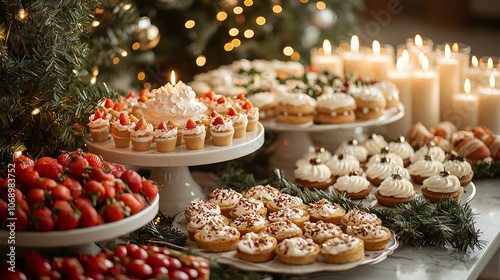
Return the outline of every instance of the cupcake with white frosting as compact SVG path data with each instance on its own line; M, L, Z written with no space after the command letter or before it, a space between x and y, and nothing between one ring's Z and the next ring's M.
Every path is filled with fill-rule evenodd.
M391 231L387 228L379 225L369 224L361 224L357 226L350 226L346 229L346 233L352 236L362 239L364 243L364 249L368 251L374 251L381 250L387 247L391 237Z
M153 130L153 124L147 123L145 119L140 119L136 125L133 130L130 131L130 137L133 147L134 151L148 151L151 147L152 142L154 133Z
M432 155L427 155L423 159L419 160L414 163L410 164L408 168L409 173L412 178L413 182L420 184L426 179L432 176L437 174L442 171L444 166L442 162L434 160Z
M234 208L237 203L238 203L242 196L241 194L231 189L222 189L218 188L211 192L208 196L208 201L215 204L219 206L221 211L221 214L227 217L230 217L230 213Z
M465 158L464 156L458 156L452 154L449 160L445 161L444 165L444 169L450 172L450 174L454 175L458 177L462 186L465 186L470 183L474 175L474 172L469 162Z
M276 250L276 253L280 261L287 264L298 265L303 265L312 263L316 262L317 257L320 251L320 247L318 244L314 243L312 239L307 239L300 237L296 237L294 238L290 238L285 240L279 244Z
M458 199L463 192L463 188L460 183L460 181L457 176L451 175L449 171L444 170L438 174L430 177L423 181L423 185L421 187L421 191L423 196L432 202L437 202L443 198L449 198Z
M238 257L242 259L253 263L257 263L266 262L272 260L275 256L275 250L277 246L277 242L276 238L266 234L258 234L251 232L242 236L242 237L238 243L237 249L237 253Z
M339 177L346 175L353 171L362 172L359 161L353 155L347 154L334 154L325 164L326 164L335 178L334 182Z
M385 179L381 184L375 193L377 200L380 205L391 207L403 203L407 203L415 197L416 193L411 182L398 174L393 174L393 175Z
M112 115L105 112L106 111L102 109L95 112L97 113L90 116L88 126L89 126L89 130L91 134L94 141L98 142L107 141L109 138L110 126L110 122Z
M340 224L341 219L345 215L346 211L343 207L335 204L333 204L329 201L325 199L321 199L313 204L309 204L307 211L310 216L310 220L313 222L322 221L327 223Z
M229 225L233 227L239 231L241 235L251 232L258 233L264 229L269 223L266 217L262 215L255 213L247 213L249 214L244 214L235 218Z
M234 219L239 216L246 214L252 213L256 213L265 216L267 213L267 209L261 201L251 197L247 198L241 197L234 207L230 212L230 216Z
M356 104L355 100L352 96L342 93L337 93L327 92L318 97L317 101L316 110L316 114L314 120L320 123L335 124L339 124L353 122L356 118L354 111L356 108Z
M414 154L414 150L412 146L407 142L404 136L400 136L394 141L389 142L388 145L389 151L390 151L400 156L403 160L404 165L405 167L409 165L411 156Z
M368 181L365 177L361 176L358 172L352 172L348 175L345 175L338 178L336 182L333 186L334 190L339 194L343 193L342 194L354 200L360 199L364 198L369 195L372 190L373 186L370 181Z
M342 232L341 228L335 224L331 223L326 223L322 221L315 222L305 222L303 229L303 238L311 238L316 244L321 244L327 240L339 236Z
M203 249L207 252L222 252L231 251L236 249L240 237L240 233L237 229L227 225L222 225L211 222L208 224L203 226L194 236L194 238L199 248Z
M332 174L330 168L319 159L314 158L307 161L303 160L301 161L296 161L298 165L294 171L295 178L296 184L300 187L305 188L326 189L334 183L335 178Z

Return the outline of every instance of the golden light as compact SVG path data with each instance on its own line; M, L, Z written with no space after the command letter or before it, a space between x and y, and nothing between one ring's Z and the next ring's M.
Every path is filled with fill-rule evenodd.
M471 91L471 84L469 79L467 78L465 81L464 86L464 90L466 94L469 94Z
M227 18L227 13L223 11L219 11L221 12L218 12L216 16L217 20L222 21L226 20Z
M405 63L402 57L400 57L397 59L396 66L397 71L401 72L402 71L404 70Z
M254 31L250 29L248 29L244 31L244 37L247 38L252 38L254 35Z
M99 72L100 71L96 68L95 67L92 73L93 76L98 76Z
M300 0L300 2L305 4L306 3L310 0Z
M233 39L231 42L231 43L233 46L234 47L239 47L241 44L241 40L237 39Z
M197 57L196 60L196 65L200 67L204 66L206 63L206 57L202 55L201 55Z
M132 44L132 49L134 50L138 50L140 47L140 43L138 42L136 42Z
M332 47L330 41L327 39L326 38L323 42L323 49L324 55L331 55L332 51Z
M243 11L243 8L240 6L236 6L235 8L234 6L233 12L238 15L239 13L240 15Z
M379 42L376 40L374 40L372 44L372 51L374 55L380 55L381 51L381 47Z
M266 19L262 16L260 16L256 18L256 23L259 25L264 25L266 23Z
M106 9L102 8L96 7L94 11L94 14L102 14L105 10Z
M402 56L403 61L405 64L409 64L410 60L408 51L405 49L404 51L403 49Z
M355 52L356 54L359 50L359 40L358 36L354 35L351 38L351 52Z
M423 47L423 41L422 37L418 34L415 37L415 45L420 48Z
M489 57L487 63L487 68L491 70L492 68L493 70L493 61L491 57Z
M97 77L93 76L90 81L90 82L93 86L96 82L96 78Z
M171 71L170 80L172 85L175 85L176 81L176 78L174 70Z
M272 9L273 11L273 12L277 14L282 12L282 7L279 5L274 5Z
M458 52L459 50L459 48L458 43L454 43L452 46L452 52Z
M429 69L429 63L428 58L424 55L422 59L422 68L424 71L428 71Z
M143 84L143 87L146 89L151 89L151 83L147 82Z
M233 45L230 43L226 43L224 46L224 50L228 52L233 50Z
M491 89L494 89L495 87L495 78L493 73L492 73L489 80L489 84Z
M138 80L142 81L143 80L145 79L145 73L142 71L140 71L137 76Z
M232 27L229 31L229 35L232 36L237 36L239 34L239 30L238 29L233 27L233 29Z
M99 26L100 24L100 22L96 20L92 22L92 26L95 27Z
M292 57L290 57L292 61L299 61L300 59L300 54L298 52L294 52L291 56Z
M116 65L117 64L120 62L120 58L119 57L115 57L114 59L113 57L112 63Z
M251 0L245 0L244 3L245 6L249 7L253 5L253 1Z
M316 3L316 7L321 10L325 9L326 7L326 6L325 2L321 1L319 1Z
M128 52L124 50L122 50L121 49L120 54L122 57L126 57L128 54Z
M195 21L193 20L189 20L185 22L185 27L188 29L190 29L194 27L195 25Z
M283 49L283 53L287 56L291 56L294 52L293 48L289 46L287 46Z
M449 44L446 44L445 47L445 57L447 58L451 58L451 50Z
M27 13L24 8L20 8L18 11L17 18L19 20L23 20L27 17Z
M418 56L418 60L421 65L423 58L424 56L425 58L425 54L421 51L420 51Z
M471 60L472 64L472 65L474 68L478 68L479 64L479 62L476 56L473 56Z
M79 72L75 69L73 69L72 71L76 76L78 73Z
M133 6L130 4L125 4L123 7L124 10L128 10Z
M39 108L35 108L31 113L32 115L36 115L40 113L40 109Z

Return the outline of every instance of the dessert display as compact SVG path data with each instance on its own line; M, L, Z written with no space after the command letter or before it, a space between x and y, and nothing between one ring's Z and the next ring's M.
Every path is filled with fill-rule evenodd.
M356 108L356 103L355 99L351 96L343 93L325 93L317 98L316 113L314 119L316 122L330 124L338 124L347 123L355 121L356 117L354 111Z
M258 234L251 232L242 236L242 237L238 243L237 249L237 253L238 257L244 260L254 263L267 262L275 257L275 251L277 246L277 242L276 238L266 234Z
M251 197L247 198L241 197L239 201L235 204L233 209L231 209L229 213L231 218L235 219L237 217L245 214L254 213L266 216L267 213L267 209L261 201Z
M310 217L310 222L315 222L322 221L326 223L340 224L342 218L346 212L344 208L338 205L332 203L325 199L322 199L313 204L309 204L307 211Z
M381 220L374 214L355 209L350 209L346 214L341 220L342 230L346 230L349 226L358 226L362 224L368 224L381 225Z
M241 194L231 189L224 189L218 188L211 192L208 196L208 201L219 206L220 208L221 214L227 217L231 217L230 213L236 205L240 200L242 196Z
M348 175L345 175L338 178L336 182L333 186L334 190L338 193L341 193L350 198L354 200L360 199L364 198L369 195L372 190L373 186L371 182L367 180L364 176L358 175L360 174L356 172L352 172Z
M209 224L203 226L194 236L194 238L198 246L199 247L207 252L222 252L234 250L236 249L239 241L240 235L239 231L235 228L227 225L219 224L213 222L209 222Z
M303 229L303 238L311 238L315 243L320 244L324 243L327 240L333 238L342 234L341 228L335 224L321 221L315 222L305 222Z
M352 155L348 154L335 154L325 163L329 168L331 172L335 179L334 182L335 184L336 179L341 176L347 175L351 172L354 171L362 173L362 169L360 168L360 164L356 157Z
M312 241L312 239L307 239L300 237L295 237L284 240L280 243L278 245L276 249L276 254L279 260L284 263L288 264L297 265L304 265L316 262L317 257L320 251L320 246Z
M302 160L297 161L297 166L294 172L296 184L300 187L305 188L325 189L332 185L335 181L335 177L331 173L330 168L319 159L313 158L308 161Z
M285 208L278 211L269 214L268 218L270 222L276 222L286 220L288 220L292 222L300 228L302 229L303 228L305 223L309 221L310 217L310 216L307 211L299 208Z
M415 197L416 193L411 182L407 179L398 174L394 174L384 180L378 188L375 193L375 195L379 204L385 206L392 207L398 204L407 203Z
M273 199L268 203L266 205L267 208L269 213L276 212L282 209L287 208L299 208L305 210L307 206L303 203L302 199L298 197L292 196L288 194L280 194L279 196Z
M364 246L364 250L371 251L375 251L384 249L387 245L390 239L391 235L391 231L387 228L380 225L366 223L358 225L352 226L348 226L346 230L347 234L354 236L363 240Z
M295 237L301 237L303 233L300 227L299 228L296 224L289 220L283 220L274 222L268 224L261 232L272 236L276 238L279 243L284 240Z
M354 262L359 260L364 257L364 244L363 240L353 236L345 234L341 234L334 238L328 240L322 244L321 253L323 257L325 262L335 264L341 264Z
M244 214L233 219L230 225L238 230L242 236L247 233L250 232L258 233L262 231L269 223L266 217L262 215L255 213L247 213L249 214Z
M268 184L266 185L259 185L252 187L249 189L242 192L243 197L248 198L252 197L263 202L265 205L272 200L277 197L281 194L278 190Z
M423 184L421 188L422 195L426 198L432 202L436 202L443 198L448 198L458 199L463 192L464 187L462 187L459 179L455 175L451 175L449 171L444 170L437 174L432 176L423 181Z
M467 162L464 156L457 156L456 153L452 153L447 161L445 161L443 168L448 171L452 175L454 175L458 177L462 186L465 186L471 182L474 175L474 172L469 162Z
M217 225L227 225L229 224L229 220L225 217L219 214L210 213L208 212L204 212L206 213L201 213L189 219L189 221L187 225L188 237L193 240L194 240L194 235L204 226L210 223L213 223Z

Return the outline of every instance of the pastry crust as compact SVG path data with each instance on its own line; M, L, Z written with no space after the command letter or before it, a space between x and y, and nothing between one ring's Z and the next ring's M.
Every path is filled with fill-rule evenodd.
M386 248L390 240L392 232L387 228L382 226L380 227L387 233L385 236L378 238L367 238L363 236L356 236L364 241L364 250L369 251L376 251L381 250Z
M384 206L391 207L392 207L399 204L404 204L409 202L415 198L416 193L414 190L411 196L406 198L399 198L391 196L385 196L380 194L378 189L375 193L375 195L379 204Z
M321 252L326 263L340 264L351 263L359 260L363 258L364 256L364 242L363 240L358 238L360 242L357 246L351 248L350 250L338 253L339 254L331 254L327 253L322 250ZM328 240L324 242L327 244Z
M376 186L380 186L380 185L385 178L372 178L368 176L365 178L372 183L372 185Z
M423 181L429 177L425 177L418 175L411 175L412 181L417 184L423 184Z
M462 186L464 187L469 184L472 180L474 175L474 171L472 170L470 171L472 172L467 175L465 175L459 178L461 185Z
M463 192L464 188L461 186L457 191L450 193L439 193L430 191L426 188L425 187L421 187L421 192L424 197L430 201L434 203L438 202L441 198L449 198L458 199Z
M327 182L312 182L300 179L296 179L296 183L299 187L303 188L318 189L325 189L334 184L335 182L336 177L332 175Z
M383 116L385 113L385 109L381 108L380 108L377 110L369 109L368 112L364 112L362 107L355 110L355 112L356 118L362 120L367 120L376 119Z
M198 231L194 236L194 240L195 240L199 248L203 249L207 252L223 252L235 250L237 248L238 240L239 242L240 233L238 232L237 236L233 238L225 240L207 241L205 241L200 238L200 234Z
M347 123L355 121L356 117L354 113L355 105L351 106L337 109L338 110L330 110L326 108L322 108L318 107L316 109L315 122L325 123L336 124ZM333 112L336 115L332 115Z
M308 255L302 256L293 256L285 255L278 247L275 251L277 256L280 261L287 264L298 265L303 265L310 264L316 262L317 256L319 255L320 251L320 247L318 244L314 244L314 251L307 254Z
M277 245L277 239L271 236L267 236L273 241L273 246L270 248L259 252L254 254L247 253L242 251L237 248L237 256L243 260L250 262L255 263L267 262L275 258L276 253L275 253Z

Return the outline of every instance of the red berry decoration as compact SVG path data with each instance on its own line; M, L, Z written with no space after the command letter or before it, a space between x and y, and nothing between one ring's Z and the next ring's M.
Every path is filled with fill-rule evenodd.
M130 125L130 119L126 113L121 113L119 117L119 121L121 125Z
M224 124L224 121L222 117L220 116L216 118L215 118L213 122L212 121L212 125L220 125Z
M247 101L242 107L244 110L248 110L252 108L253 108L253 106L251 102Z
M160 122L159 126L158 124L158 129L160 130L164 130L168 127L166 123L164 122Z
M122 109L122 107L120 103L118 102L116 102L113 106L113 110L120 112Z
M113 108L113 104L114 105L112 100L111 99L107 99L105 102L104 107L109 109Z
M220 96L217 100L217 101L218 104L222 104L226 102L226 98L224 96Z
M136 94L134 92L130 92L127 96L126 98L136 98Z
M240 100L246 101L246 98L244 93L240 93L236 98Z
M227 115L232 116L236 116L237 114L236 110L235 110L232 106L229 110Z
M55 222L53 216L52 217L52 212L49 208L43 207L45 208L38 208L32 211L31 214L31 224L34 230L37 231L49 231L53 230L55 226Z
M146 130L148 122L144 119L140 119L136 125L134 129L136 130L134 131L142 130Z
M192 119L188 119L187 123L186 124L186 129L194 129L196 128L196 124Z

